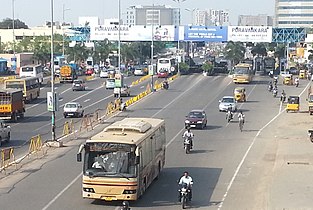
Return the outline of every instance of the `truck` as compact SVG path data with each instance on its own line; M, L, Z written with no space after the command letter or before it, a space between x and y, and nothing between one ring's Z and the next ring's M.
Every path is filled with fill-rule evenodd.
M23 92L22 90L12 89L3 89L1 90L0 91L0 120L8 120L17 121L18 117L22 118L24 117L25 109L24 103Z
M67 82L65 81L70 82L72 83L75 79L77 79L78 78L76 72L72 67L68 65L65 65L60 68L60 74L59 79L60 77L60 83Z

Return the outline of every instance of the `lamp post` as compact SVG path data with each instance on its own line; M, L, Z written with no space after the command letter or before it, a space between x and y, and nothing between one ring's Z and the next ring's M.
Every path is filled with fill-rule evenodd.
M65 51L65 35L64 31L65 21L65 11L69 11L71 9L65 9L65 4L63 4L62 17L62 37L63 35L62 40L62 54L64 57Z
M151 80L151 91L154 92L154 69L153 62L154 46L154 0L152 0L152 15L151 32L151 73L152 71Z
M11 60L11 68L13 68L12 71L13 69L15 73L16 67L16 56L15 52L16 54L15 49L15 0L12 0L12 19L13 17L12 23L12 27L13 43L13 60Z
M121 74L121 39L120 29L121 9L121 0L118 0L118 69ZM119 99L121 95L121 86L119 89Z
M179 56L180 45L179 32L179 28L181 24L181 6L180 6L182 2L184 2L187 0L172 0L177 3L178 3L179 13L179 18L178 29L177 44L177 55ZM180 73L179 60L181 59L178 59L178 64L177 62L178 66L177 64L178 69L178 73Z
M50 60L51 64L51 85L52 103L51 128L52 141L54 141L56 140L55 129L55 109L56 111L55 103L56 105L55 101L56 99L54 91L54 70L54 30L53 26L54 18L54 0L50 0L51 6L51 62Z
M193 15L194 11L198 10L198 8L194 8L192 9L186 8L185 10L191 13L191 25L193 25Z

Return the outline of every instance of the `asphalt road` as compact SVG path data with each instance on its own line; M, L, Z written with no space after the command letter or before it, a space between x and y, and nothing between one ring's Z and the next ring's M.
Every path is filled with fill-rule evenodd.
M159 180L152 184L141 200L131 204L133 209L176 209L180 208L177 198L177 180L186 169L194 179L194 194L191 209L255 209L255 203L262 188L256 180L261 180L264 172L260 169L253 173L253 177L246 176L251 174L251 168L259 163L253 154L258 154L264 157L264 145L258 141L259 137L275 128L275 119L280 116L281 107L278 98L274 98L267 90L267 77L258 77L254 83L245 85L248 97L248 102L238 104L240 110L244 111L246 118L246 122L243 133L239 131L237 119L228 124L225 119L225 113L218 112L218 100L225 95L232 95L235 86L228 77L219 76L215 77L204 77L200 75L191 75L181 77L173 82L167 92L163 90L155 93L133 106L111 121L127 116L164 118L166 122L167 147L166 160L166 166ZM75 162L76 152L80 143L84 141L77 140L68 143L67 147L58 149L48 156L46 161L40 160L28 168L22 169L20 173L7 179L5 183L0 184L0 195L1 209L117 209L118 202L106 203L101 201L85 200L81 198L81 164ZM184 116L192 109L204 109L208 116L208 127L203 130L194 130L195 138L192 154L186 155L183 150L181 136L184 130ZM280 91L283 87L288 95L299 94L306 84L301 84L301 88L279 86ZM98 98L102 92L98 92L94 97Z
M16 153L17 155L28 150L28 142L31 137L40 134L43 140L51 139L51 112L47 112L46 98L47 92L51 91L51 87L44 87L41 88L40 98L26 105L26 110L24 119L19 120L17 123L7 123L12 127L11 141L3 146L22 146L16 149ZM85 83L87 87L85 91L72 91L72 83L55 84L55 91L59 93L59 111L56 112L56 132L57 136L61 136L63 131L63 126L66 121L70 121L70 118L63 119L63 107L67 102L74 101L80 102L84 109L85 114L93 113L96 109L101 109L101 113L104 113L108 103L116 99L113 96L113 90L107 90L103 85L106 79L104 78L96 78ZM146 86L151 80L147 80L131 88L131 96L134 96L145 90ZM131 85L131 83L140 77L131 76L125 78L125 84ZM75 129L79 129L80 123L80 118L72 118L75 123L76 121ZM122 97L126 100L127 100L127 97Z

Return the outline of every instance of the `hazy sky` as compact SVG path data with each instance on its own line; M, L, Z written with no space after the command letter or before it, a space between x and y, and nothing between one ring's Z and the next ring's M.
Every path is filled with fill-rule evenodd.
M238 15L242 14L247 15L265 14L272 15L274 14L274 4L275 0L215 0L187 0L180 4L182 9L182 24L186 25L186 24L191 23L191 13L185 10L186 8L190 9L197 8L228 9L230 13L230 20L233 26L237 24ZM98 16L102 23L104 18L108 18L117 17L118 13L118 0L54 0L54 21L62 21L63 5L65 3L65 9L70 9L64 12L66 22L72 22L77 25L79 16ZM28 25L32 27L33 26L43 25L46 20L51 20L51 13L50 4L51 0L14 0L15 4L15 17L23 21ZM158 5L170 5L174 7L178 7L178 4L172 0L125 0L121 0L121 5L122 13L126 12L126 8L132 5L152 5L153 2ZM1 20L8 17L12 18L12 0L1 0L0 15Z

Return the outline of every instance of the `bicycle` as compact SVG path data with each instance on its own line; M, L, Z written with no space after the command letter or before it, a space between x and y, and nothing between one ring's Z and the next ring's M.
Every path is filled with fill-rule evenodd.
M244 121L243 119L239 119L239 128L241 132L243 131L243 127Z

